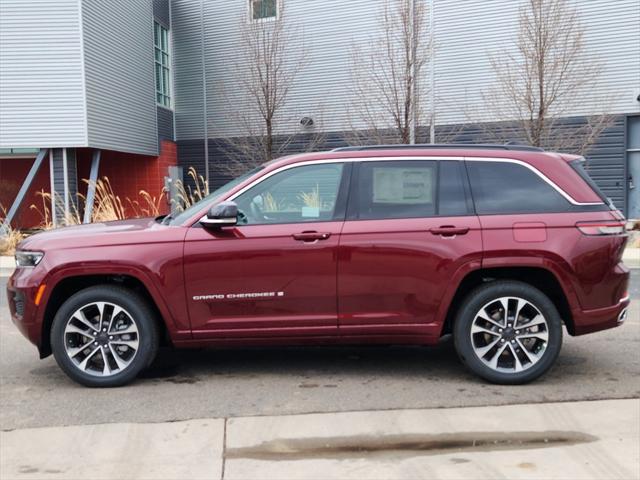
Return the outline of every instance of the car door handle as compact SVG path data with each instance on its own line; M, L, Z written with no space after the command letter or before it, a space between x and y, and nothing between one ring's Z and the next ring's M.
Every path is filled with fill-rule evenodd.
M463 235L468 233L470 229L469 227L442 226L435 228L431 228L430 231L433 235L439 235L445 237L449 237L459 235Z
M307 242L312 242L320 240L324 240L328 239L331 235L331 233L327 232L306 231L306 232L297 233L292 235L295 240Z

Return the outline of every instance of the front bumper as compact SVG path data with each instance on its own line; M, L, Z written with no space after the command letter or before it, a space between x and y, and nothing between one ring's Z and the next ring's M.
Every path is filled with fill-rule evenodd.
M33 344L40 347L42 342L42 316L39 307L35 305L35 298L41 282L42 275L38 272L35 268L17 268L9 278L7 285L7 295L10 314L12 321L23 335Z

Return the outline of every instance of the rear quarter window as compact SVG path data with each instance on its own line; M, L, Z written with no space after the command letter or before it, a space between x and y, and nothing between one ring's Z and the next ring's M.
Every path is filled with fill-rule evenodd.
M478 214L555 213L559 213L569 211L571 207L570 203L554 188L542 178L528 168L515 163L483 161L468 161L467 164L474 202Z

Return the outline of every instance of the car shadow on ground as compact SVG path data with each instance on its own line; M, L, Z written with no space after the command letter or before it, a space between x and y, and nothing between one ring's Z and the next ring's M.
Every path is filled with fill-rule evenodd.
M466 376L467 374L456 353L451 338L445 338L437 346L340 346L256 347L184 349L162 348L153 364L139 376L144 379L159 379L179 376L194 377L218 375L252 376L266 374L282 374L294 376L304 376L310 372L317 374L349 376L354 375L360 376L403 375Z

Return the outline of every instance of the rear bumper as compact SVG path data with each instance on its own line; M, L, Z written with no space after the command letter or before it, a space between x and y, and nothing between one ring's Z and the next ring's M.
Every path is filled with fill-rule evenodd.
M627 314L630 303L629 296L620 300L618 304L613 306L595 310L583 311L574 314L574 318L573 335L581 335L617 327L622 325L626 319Z

